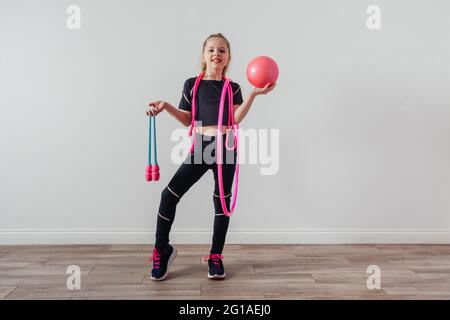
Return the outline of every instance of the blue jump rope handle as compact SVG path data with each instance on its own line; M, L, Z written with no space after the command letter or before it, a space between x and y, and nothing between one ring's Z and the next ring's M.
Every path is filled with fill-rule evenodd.
M152 116L149 116L149 133L148 138L149 136L148 143L148 163L149 165L152 164L151 161L151 148L152 142L151 144L152 136L152 122L151 120Z
M155 117L153 116L149 116L149 137L148 158L148 163L149 165L153 165L157 164L157 160L156 139L156 126ZM152 161L152 151L154 156L154 161Z
M151 164L158 164L157 161L157 157L156 140L156 120L155 116L152 116L150 121L152 128L152 142L154 158L154 163Z

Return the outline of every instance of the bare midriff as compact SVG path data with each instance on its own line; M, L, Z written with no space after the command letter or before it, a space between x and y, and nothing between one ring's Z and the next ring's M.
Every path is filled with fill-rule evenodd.
M196 126L196 132L201 134L203 135L212 136L216 136L218 131L218 127L217 125L214 125L210 126ZM227 126L222 125L222 132L225 133L226 131Z

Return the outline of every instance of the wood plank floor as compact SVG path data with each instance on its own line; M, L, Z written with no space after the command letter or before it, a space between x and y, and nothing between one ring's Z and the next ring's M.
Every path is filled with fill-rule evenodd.
M223 281L214 281L206 279L207 267L200 258L209 252L209 245L177 245L178 255L165 282L152 282L148 276L151 266L148 262L152 245L60 245L54 246L0 246L0 299L450 299L450 245L226 245L224 252L227 279ZM81 290L69 290L66 286L68 275L66 271L69 265L78 265L81 271ZM367 280L370 275L366 273L368 265L378 265L381 270L381 289L368 289Z

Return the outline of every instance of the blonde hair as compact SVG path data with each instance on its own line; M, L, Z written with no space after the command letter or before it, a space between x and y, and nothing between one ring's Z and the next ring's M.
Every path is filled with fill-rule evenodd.
M229 58L227 66L224 67L222 76L224 77L225 76L229 65L231 60L231 50L229 41L227 40L223 34L219 33L215 34L212 34L206 38L206 39L203 44L202 51L202 56L208 40L212 38L220 38L224 40L229 52ZM201 71L204 72L206 71L206 61L205 63L202 59L201 62Z

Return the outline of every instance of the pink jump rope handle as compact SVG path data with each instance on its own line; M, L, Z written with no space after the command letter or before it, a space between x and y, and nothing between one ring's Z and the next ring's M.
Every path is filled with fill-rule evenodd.
M146 179L147 181L151 181L153 180L152 178L151 169L151 165L146 165Z
M146 168L146 180L149 181L158 181L160 177L159 167L156 163L156 165L151 164L153 165L147 165Z

